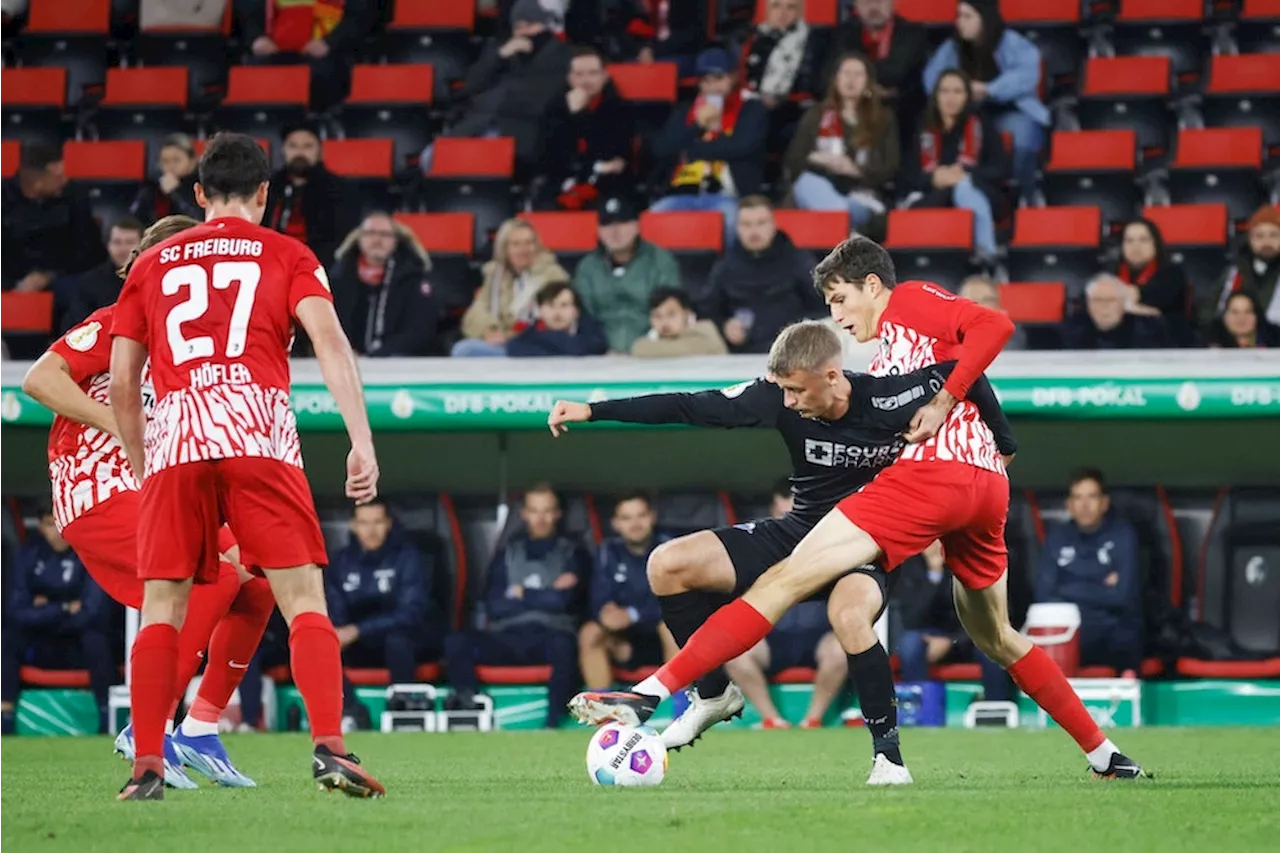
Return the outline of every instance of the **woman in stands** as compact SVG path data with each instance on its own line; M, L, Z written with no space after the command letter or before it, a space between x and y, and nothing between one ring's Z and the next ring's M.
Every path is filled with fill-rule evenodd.
M1265 320L1259 303L1254 295L1246 292L1235 292L1228 299L1223 314L1215 320L1209 330L1208 343L1209 347L1234 348L1267 348L1280 347L1280 329Z
M1136 218L1124 227L1117 277L1128 286L1128 311L1135 314L1163 317L1175 343L1180 346L1188 346L1192 344L1194 309L1193 290L1182 267L1169 259L1161 233L1155 223L1143 218Z
M899 169L899 137L895 116L875 95L876 82L874 68L864 55L847 53L837 63L824 99L806 112L785 156L784 167L795 205L801 209L849 211L852 228L861 229L875 217L885 212L881 191Z
M143 184L129 211L144 225L149 225L159 219L169 215L185 215L202 222L204 214L195 201L194 186L197 178L196 169L198 161L192 140L189 136L179 133L166 137L161 146L158 157L159 175Z
M979 260L986 265L992 263L996 252L995 215L1001 200L1000 185L1008 177L1008 163L1002 140L993 121L972 104L970 80L965 72L951 68L940 76L933 90L913 157L904 164L901 186L909 193L904 204L909 207L958 207L973 212L974 246Z
M1035 45L1019 33L1007 29L996 0L967 0L958 4L956 19L956 34L937 49L926 65L923 81L927 92L933 94L945 70L957 68L965 72L972 82L972 101L982 106L984 112L993 119L998 131L1011 134L1013 145L1013 174L1024 202L1032 203L1036 194L1035 179L1038 155L1051 121L1051 113L1040 100L1041 56Z

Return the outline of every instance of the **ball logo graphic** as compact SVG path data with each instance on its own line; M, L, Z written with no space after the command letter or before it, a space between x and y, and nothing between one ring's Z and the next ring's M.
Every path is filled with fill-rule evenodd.
M653 765L653 761L648 752L642 750L638 750L632 753L630 760L631 769L636 772L642 774L648 772Z
M598 743L601 749L607 749L615 745L619 739L618 729L610 728L604 731L598 739Z

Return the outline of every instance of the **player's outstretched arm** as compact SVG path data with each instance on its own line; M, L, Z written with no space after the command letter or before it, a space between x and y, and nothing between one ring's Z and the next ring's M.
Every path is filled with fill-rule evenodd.
M146 418L143 406L141 376L147 357L147 350L141 342L127 337L115 336L112 343L108 393L110 404L118 425L118 435L135 478L140 482L145 476L145 466L144 435Z
M549 415L548 424L554 436L565 431L567 423L594 421L604 421L652 425L680 424L711 428L774 427L781 412L785 411L782 401L782 391L775 385L761 379L724 389L689 393L669 393L645 395L586 404L559 401Z
M332 395L343 418L352 446L347 462L346 495L358 504L367 502L376 497L379 472L363 392L363 384L354 355L331 301L317 296L307 296L295 305L294 314L311 340L324 382Z
M113 411L106 405L92 398L82 390L72 377L70 365L62 356L51 351L43 354L28 370L23 380L22 391L58 415L113 435L119 435L119 429Z

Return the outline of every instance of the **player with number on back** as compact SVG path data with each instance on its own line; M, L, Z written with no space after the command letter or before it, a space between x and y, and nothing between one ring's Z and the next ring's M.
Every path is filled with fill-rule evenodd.
M1007 549L1003 538L1009 499L1008 478L991 432L966 394L1013 333L1013 324L1003 315L923 282L897 284L893 262L883 247L860 235L846 240L817 265L812 275L836 322L861 341L880 340L869 370L876 375L905 373L956 356L957 364L941 391L914 415L904 451L896 462L865 487L844 499L806 535L786 560L766 573L743 597L719 609L672 660L629 692L579 694L570 705L580 720L597 723L611 719L633 725L649 718L660 699L755 646L789 608L856 566L879 560L890 570L940 538L954 576L953 591L960 622L982 652L1007 669L1016 684L1069 733L1086 754L1091 771L1099 777L1132 779L1145 775L1140 765L1125 756L1105 737L1054 661L1010 625L1007 609Z
M121 790L119 800L163 799L161 752L165 712L175 687L178 632L193 584L217 578L217 531L225 520L238 537L243 564L264 571L290 632L291 669L308 714L314 746L313 775L319 787L362 797L383 795L384 787L347 752L341 733L342 679L339 641L326 610L321 567L327 562L323 539L302 462L295 416L291 409L289 354L296 320L312 340L323 377L343 417L353 447L347 459L347 495L362 504L377 495L378 470L357 366L334 309L325 272L313 253L300 242L259 226L267 200L269 164L255 140L241 134L220 134L211 140L200 162L196 196L207 221L148 250L133 266L115 309L109 397L131 467L142 472L139 574L145 581L141 628L132 648L132 701L137 754L132 777ZM140 378L148 357L157 400L151 420L144 420Z

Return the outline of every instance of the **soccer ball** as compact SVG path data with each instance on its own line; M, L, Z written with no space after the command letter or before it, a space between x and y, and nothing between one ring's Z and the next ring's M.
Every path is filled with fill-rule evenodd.
M663 781L667 767L667 752L657 732L649 726L632 727L610 722L599 728L592 737L587 749L586 764L589 777L594 784L605 786L657 786Z

